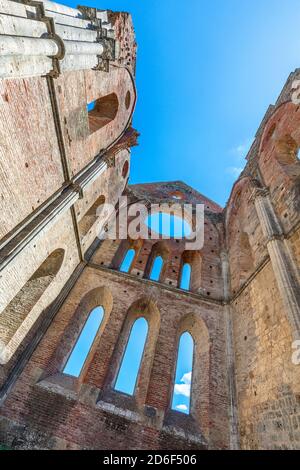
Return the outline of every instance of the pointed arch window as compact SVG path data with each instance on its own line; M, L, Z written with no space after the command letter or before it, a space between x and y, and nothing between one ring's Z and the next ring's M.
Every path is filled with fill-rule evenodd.
M128 341L122 360L115 385L115 390L130 395L134 395L135 388L140 367L146 342L148 331L148 321L143 317L139 317L134 323L131 330Z
M0 313L1 320L0 337L0 364L4 364L8 362L18 346L36 320L34 311L33 309L40 300L47 289L55 279L62 266L65 254L65 249L57 249L49 255L32 275L6 307ZM15 335L17 335L17 340L14 340Z
M87 358L92 346L103 319L104 314L104 310L102 306L97 306L91 311L85 324L71 353L63 371L64 374L67 374L75 377L79 377L85 362Z
M185 263L182 268L181 275L180 284L180 288L183 289L188 290L190 289L191 273L191 266L189 263Z
M133 261L135 256L135 250L133 249L129 249L126 254L120 267L120 271L125 272L129 272Z
M150 279L154 281L159 281L160 279L162 269L164 264L163 259L161 256L157 256L154 261L151 271L150 275Z
M189 414L190 412L191 391L192 385L193 364L194 346L194 341L190 333L184 332L180 337L178 351L176 369L175 380L172 399L172 409L185 414Z

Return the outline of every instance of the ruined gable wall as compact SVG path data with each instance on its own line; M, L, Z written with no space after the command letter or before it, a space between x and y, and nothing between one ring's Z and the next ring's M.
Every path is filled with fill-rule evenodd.
M289 79L276 105L269 108L248 156L248 163L240 179L235 185L226 209L228 218L226 231L230 262L232 296L231 307L232 312L240 444L243 449L299 449L299 426L300 397L299 365L292 364L292 343L299 335L293 318L299 318L299 248L299 175L300 165L297 154L300 143L299 139L298 106L291 102L293 80L298 77L298 70ZM242 277L239 260L244 248L237 234L237 228L242 226L248 232L250 243L248 247L254 261L238 290L237 279ZM237 199L238 188L242 189ZM254 224L258 229L252 231Z

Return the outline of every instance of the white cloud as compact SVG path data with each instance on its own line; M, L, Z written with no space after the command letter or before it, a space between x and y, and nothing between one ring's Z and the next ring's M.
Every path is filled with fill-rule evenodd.
M253 140L253 139L248 138L242 143L233 148L232 148L230 153L232 154L240 160L244 160L252 144Z
M181 382L185 383L186 384L191 384L191 380L192 372L187 372L189 373L184 374L181 380Z
M190 388L191 388L190 384L175 384L174 391L175 394L178 395L182 395L188 398L190 397Z
M178 406L177 404L176 409L183 411L187 411L188 409L188 407L186 405L182 404L179 405Z
M237 178L241 173L243 169L242 167L228 167L227 170L228 173Z
M175 394L178 395L182 395L188 398L190 397L191 386L191 382L192 372L187 372L189 373L184 374L180 381L182 383L178 384L175 384L174 391Z
M231 156L231 161L232 165L226 168L226 172L235 178L238 178L242 171L244 167L245 163L245 159L254 139L246 139L246 140L230 150L229 153Z

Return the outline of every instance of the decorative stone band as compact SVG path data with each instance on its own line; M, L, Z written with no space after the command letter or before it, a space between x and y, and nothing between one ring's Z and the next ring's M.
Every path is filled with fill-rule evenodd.
M256 188L251 196L254 200L255 205L262 230L267 239L267 247L280 294L288 317L294 339L300 339L300 289L299 278L296 265L291 254L288 242L285 237L279 221L272 205L268 190L265 188Z
M107 20L107 12L100 12L96 9L93 19L83 11L69 8L47 1L24 0L18 3L8 0L2 0L0 7L0 78L12 78L47 75L58 76L62 71L86 69L109 70L109 62L115 60L117 48L114 36L114 31L111 25Z

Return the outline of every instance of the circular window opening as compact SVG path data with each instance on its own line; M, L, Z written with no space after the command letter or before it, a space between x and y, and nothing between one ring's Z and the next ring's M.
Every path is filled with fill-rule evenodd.
M127 91L125 99L125 105L126 109L129 109L131 101L131 95L130 91Z
M122 169L122 177L125 178L127 176L129 168L129 165L128 160L126 161L125 162Z
M180 191L176 191L171 193L171 197L176 200L180 200L183 199L183 195Z
M189 223L181 217L173 214L161 212L156 212L158 213L151 214L147 216L144 222L147 227L152 231L160 235L166 236L172 238L183 238L189 236L191 233L191 227Z

